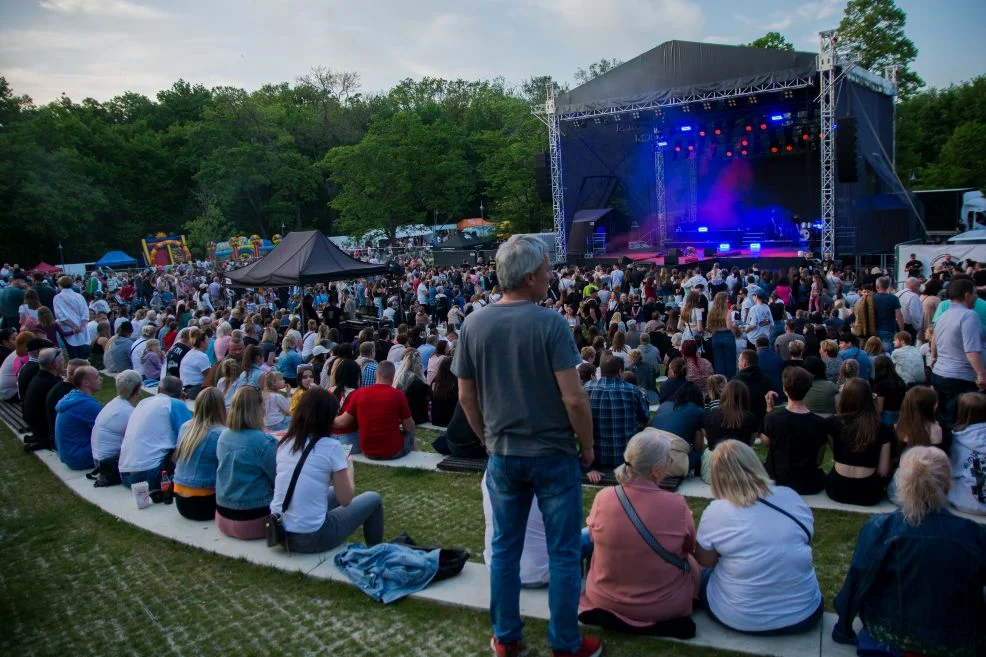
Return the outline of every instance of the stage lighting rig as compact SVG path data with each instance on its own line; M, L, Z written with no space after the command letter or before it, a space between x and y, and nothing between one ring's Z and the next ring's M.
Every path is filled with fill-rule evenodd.
M755 105L759 102L758 101L756 96L749 96L748 99L748 103L751 105Z

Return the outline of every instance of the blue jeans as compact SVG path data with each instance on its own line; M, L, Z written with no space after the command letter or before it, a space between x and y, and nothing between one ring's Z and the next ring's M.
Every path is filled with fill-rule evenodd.
M888 356L893 350L893 339L896 332L890 331L878 331L877 335L881 341L883 346L884 351Z
M530 508L535 494L543 517L549 558L549 601L550 619L548 627L549 644L554 651L575 652L582 646L577 613L581 586L580 568L582 511L581 474L577 458L570 456L525 457L491 455L487 466L487 477L493 512L493 523L490 612L495 636L500 642L511 643L521 640L523 627L519 601L521 584L519 567Z
M731 379L736 375L737 367L736 341L732 333L727 330L716 331L712 336L711 341L712 358L715 372L724 375L727 379Z
M145 471L133 473L121 473L121 482L129 488L136 483L143 482L147 482L150 491L159 490L161 486L161 467L157 467Z

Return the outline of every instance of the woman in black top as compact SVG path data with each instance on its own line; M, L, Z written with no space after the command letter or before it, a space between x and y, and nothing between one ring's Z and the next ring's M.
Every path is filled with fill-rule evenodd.
M874 376L873 391L876 396L876 408L881 418L881 423L892 426L897 422L907 387L904 381L897 373L893 361L887 355L880 355L873 362L873 368Z
M425 380L420 353L415 349L408 348L405 352L396 373L393 386L401 390L405 393L415 424L421 424L429 422L428 404L431 390Z
M756 415L750 411L750 395L748 386L740 380L733 380L725 385L721 391L718 407L705 411L703 418L703 427L705 434L706 450L702 453L701 476L704 482L709 483L709 469L711 461L711 455L717 444L725 440L735 439L751 446L759 430L760 423Z
M843 387L839 401L839 413L833 420L831 445L833 453L833 467L826 479L826 492L831 499L844 503L871 506L880 502L883 498L890 469L891 445L893 438L893 427L881 423L868 380L852 377Z
M439 366L431 386L431 397L432 401L431 412L431 422L438 426L447 427L453 415L458 399L458 393L457 378L451 371L452 358L448 357L443 359Z

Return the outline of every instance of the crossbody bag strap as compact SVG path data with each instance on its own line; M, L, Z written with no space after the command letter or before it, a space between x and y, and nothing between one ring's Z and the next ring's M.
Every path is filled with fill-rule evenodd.
M759 499L758 501L763 504L790 518L794 522L803 530L807 538L808 543L811 544L812 539L812 535L806 525L799 520L792 514L780 507L764 499Z
M683 559L667 551L654 537L646 527L641 520L630 502L622 485L618 485L615 490L618 498L624 510L632 523L640 535L649 546L655 552L668 563L686 573L690 572L690 565L687 559Z
M310 439L303 451L298 463L295 468L288 488L286 492L281 511L282 515L286 511L292 499L295 488L303 466L307 458L318 440Z

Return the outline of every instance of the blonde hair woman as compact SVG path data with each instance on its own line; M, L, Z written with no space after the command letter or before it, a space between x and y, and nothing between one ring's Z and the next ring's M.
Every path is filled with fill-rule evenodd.
M898 508L894 513L872 516L861 529L846 579L834 602L838 617L831 636L839 643L857 643L857 636L852 624L858 616L864 623L858 637L859 645L882 643L889 647L888 654L904 652L927 655L979 655L986 639L983 596L984 574L986 570L986 529L973 521L953 515L946 508L952 475L948 456L938 448L917 445L904 453L896 476Z
M403 356L394 378L393 386L405 392L415 425L429 422L428 402L432 391L426 382L420 353L414 349L408 349Z
M272 498L276 466L275 457L277 444L275 438L263 431L264 423L263 401L259 390L252 386L242 386L235 392L227 418L227 429L220 434L217 445L218 465L216 479L216 521L219 531L234 538L256 539L265 537L265 521Z
M715 620L736 631L758 634L780 634L799 633L815 627L823 612L823 601L812 561L811 538L814 532L812 512L800 495L788 487L774 486L753 448L736 440L726 440L717 445L711 456L710 479L714 499L702 516L697 535L696 560L707 570L702 575L701 596L708 614Z
M216 330L216 339L214 345L214 351L217 361L222 361L226 356L228 352L230 342L232 338L233 328L229 322L223 321L218 326Z
M658 486L666 475L671 459L671 443L657 430L648 428L631 437L623 456L625 462L614 471L621 486L605 488L595 497L585 531L593 546L591 562L584 591L581 597L579 619L582 623L630 633L691 638L695 636L695 626L690 616L699 590L700 569L692 554L695 544L695 527L690 509L681 495L663 490ZM630 513L635 514L646 530L666 554L660 556L646 541L630 519Z
M710 334L711 358L715 372L724 376L728 379L735 376L737 362L736 343L732 331L734 327L732 317L727 305L728 298L726 292L718 292L713 299L712 305L709 310L706 330Z
M177 509L183 517L193 520L213 520L216 510L216 475L218 467L217 447L220 434L225 428L226 408L222 392L213 386L203 390L196 399L193 418L185 423L179 430L175 455L174 489Z

